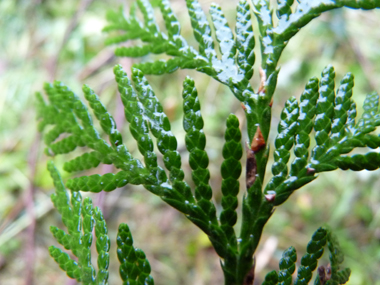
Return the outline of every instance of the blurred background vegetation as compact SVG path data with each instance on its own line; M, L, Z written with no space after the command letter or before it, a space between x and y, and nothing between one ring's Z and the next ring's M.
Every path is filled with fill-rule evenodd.
M47 157L43 152L44 147L37 129L34 101L34 93L41 90L45 81L62 80L81 96L81 84L87 83L97 92L115 118L130 150L136 153L136 147L123 118L123 110L113 79L112 67L119 62L129 71L132 64L142 59L122 59L113 57L113 48L104 46L105 35L101 31L105 24L105 11L127 5L132 1L68 0L1 0L0 5L0 216L0 284L73 284L48 254L48 246L56 243L49 231L49 225L63 226L60 217L51 205L50 196L54 189L46 168ZM380 284L380 186L379 171L369 172L337 171L320 175L316 181L296 193L282 206L278 208L266 227L256 256L257 284L261 284L263 276L272 269L278 269L278 261L283 250L294 244L301 257L312 233L320 226L328 223L338 236L346 258L345 265L352 269L350 285ZM150 261L156 284L223 284L223 278L218 259L206 236L183 216L140 187L127 186L109 193L91 195L95 204L102 208L107 221L112 242L110 284L120 284L114 242L118 223L128 223L134 236L135 246L142 248ZM356 76L354 97L359 107L364 100L365 94L374 90L380 91L380 11L357 11L345 9L326 13L303 29L291 40L282 57L280 75L274 101L272 142L280 112L286 100L291 96L299 97L309 77L319 76L323 68L330 63L335 66L338 82L346 72L351 72ZM220 203L221 197L220 190L221 179L219 170L222 160L221 154L226 118L231 111L238 116L244 129L244 115L239 103L225 87L204 75L193 71L181 70L169 75L147 76L172 123L173 133L177 135L183 164L187 172L187 181L191 184L182 128L181 83L187 74L194 78L202 106L215 202ZM183 27L183 37L195 44L183 0L172 0L172 5ZM236 1L220 1L223 9L233 29ZM252 85L257 88L259 80L257 69L261 61L258 56ZM113 169L101 166L90 173L102 173ZM211 1L199 0L207 12ZM56 157L56 164L61 167L65 157ZM242 177L240 190L243 194L245 184ZM326 256L321 263L328 264Z

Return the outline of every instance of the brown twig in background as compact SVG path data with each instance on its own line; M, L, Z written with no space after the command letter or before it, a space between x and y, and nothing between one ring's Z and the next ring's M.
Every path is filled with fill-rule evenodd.
M35 234L36 220L34 208L34 179L36 172L37 159L38 155L39 146L41 139L39 132L35 137L34 141L32 145L28 156L29 180L29 185L26 191L24 199L25 206L27 214L31 221L26 231L25 250L25 267L24 271L25 277L25 285L32 285L33 281L35 258Z
M77 77L81 81L89 77L97 72L102 68L103 68L109 64L115 58L114 51L109 49L105 49L102 51L93 58L79 73Z

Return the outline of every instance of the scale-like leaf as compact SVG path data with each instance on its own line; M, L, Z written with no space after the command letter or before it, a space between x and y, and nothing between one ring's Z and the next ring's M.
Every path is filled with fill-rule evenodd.
M254 10L255 14L256 17L258 21L260 34L263 39L268 35L268 31L272 28L273 28L273 22L272 17L273 11L271 10L270 3L268 0L253 0L252 2L254 5L256 9Z
M296 251L294 247L289 248L283 252L282 257L280 260L279 265L280 270L278 274L279 285L291 285L293 280L292 275L294 273L296 264L295 263L297 259L297 256Z
M335 98L334 117L332 123L331 137L332 143L336 144L337 143L346 136L345 126L347 122L348 117L348 113L351 107L352 103L351 96L352 98L352 90L354 83L354 79L351 73L349 73L341 80L340 85Z
M265 276L265 279L263 283L261 284L264 285L277 285L278 283L278 275L276 271L274 270L270 272Z
M279 186L286 178L288 174L288 169L287 164L289 160L290 156L290 150L293 146L294 142L294 138L297 131L298 125L297 120L299 116L299 108L297 100L293 96L285 103L285 107L281 114L281 120L278 126L278 134L275 140L274 163L272 167L272 172L274 176L268 184L266 189L272 190Z
M315 123L314 121L315 138L317 146L313 150L311 157L311 162L316 161L316 165L320 166L319 160L327 151L330 148L331 144L329 135L331 130L333 115L334 117L334 108L335 94L334 90L335 86L335 72L332 66L329 66L324 69L320 83L319 93L319 97L317 101ZM328 169L328 166L325 166L325 169Z
M212 59L216 58L216 54L214 48L214 42L211 33L211 29L207 19L200 5L197 0L186 0L186 3L192 26L195 39L196 39L199 44L199 50L200 54L204 56L211 62Z
M123 223L119 225L117 237L117 255L120 262L120 266L119 271L124 284L140 284L153 285L154 281L150 274L151 270L149 262L146 257L143 251L133 246L133 239L130 231L128 225Z
M52 104L44 108L55 108L55 114L48 112L42 118L47 125L52 123L55 127L51 130L59 130L60 135L66 133L72 134L60 140L56 134L52 139L52 132L47 133L49 144L48 152L54 154L66 153L74 150L77 145L86 146L95 151L83 154L72 160L65 163L64 168L68 171L75 171L87 169L98 166L100 162L107 164L114 164L116 168L123 170L117 175L107 174L102 177L98 176L87 177L85 176L73 179L68 182L68 187L73 190L78 191L80 190L98 192L102 190L110 191L118 187L123 186L128 182L134 184L153 184L157 183L153 176L149 175L149 171L142 165L140 161L132 157L123 143L121 135L117 130L115 122L104 106L99 100L98 96L86 85L83 88L85 96L99 121L102 128L109 138L110 144L102 139L93 125L91 116L86 107L73 92L60 82L56 82L55 85L45 85L45 89ZM153 144L147 139L150 139L148 133L141 141L138 148L150 150L150 154L146 154L146 162L154 162ZM145 135L139 130L136 132L140 138ZM146 124L146 130L149 131L147 124L141 116L141 121ZM132 110L138 113L139 109ZM129 83L129 88L133 90Z
M72 192L71 197L71 204L67 192L64 186L61 178L53 163L49 161L48 168L57 191L52 195L52 200L59 213L61 214L63 223L67 227L68 233L55 227L51 227L51 231L59 243L63 245L65 249L70 250L77 257L77 261L71 259L67 253L54 246L49 247L50 254L64 271L66 272L68 276L86 284L107 284L109 263L109 247L110 243L107 234L107 228L101 212L98 208L94 209L90 197L83 200L79 192ZM91 247L93 239L92 232L95 225L96 245L98 256L98 272L96 272L91 262Z
M338 272L340 264L343 262L343 257L336 237L332 234L330 229L320 227L313 235L311 241L307 244L306 254L301 259L301 265L298 267L296 280L294 281L294 285L308 284L312 277L313 271L317 268L318 262L324 252L324 248L327 243L330 254L331 269L329 268L329 278L331 273L331 279L327 279L323 276L323 283L321 283L320 275L317 276L314 284L319 285L324 284L335 285L344 284L348 280L350 273L349 268ZM268 273L265 278L263 285L289 285L293 284L292 274L295 272L297 256L296 251L294 247L289 247L283 254L279 264L280 270L278 275L275 270ZM323 266L321 266L318 271L327 269Z
M195 196L197 200L197 204L201 211L194 212L188 218L202 228L208 235L216 251L221 257L225 258L227 254L233 248L227 248L228 241L226 236L220 227L216 215L216 209L214 203L210 200L212 197L212 190L209 184L210 174L207 168L209 160L205 150L206 140L203 130L203 121L200 110L200 105L196 89L194 85L194 81L188 76L183 83L183 97L184 101L183 106L184 114L183 127L186 132L185 143L190 154L189 159L189 163L192 170L192 176L195 186ZM199 215L205 215L203 218ZM202 221L201 219L206 219Z
M96 284L107 284L109 273L108 271L110 259L109 253L110 247L110 239L107 234L108 234L108 230L102 213L98 207L96 207L93 215L95 222L96 249L98 254L97 263L98 267L98 271L96 279Z
M206 201L212 199L212 190L209 184L210 174L208 169L207 169L209 161L208 156L205 150L206 138L203 129L203 120L200 109L200 105L196 89L194 85L194 82L191 78L187 77L184 82L183 87L183 106L184 112L183 127L186 132L185 143L186 141L186 146L190 154L189 159L189 163L192 170L192 177L196 186L195 191L195 196L198 201L202 200Z
M181 29L180 24L177 18L173 12L169 1L167 0L161 0L159 6L165 22L165 26L168 32L169 39L173 40L174 41L176 40L175 37L180 36L180 31Z
M103 130L109 137L111 145L113 148L117 149L117 146L123 143L122 138L120 133L116 127L116 123L113 118L99 99L99 98L89 86L85 85L84 84L83 89L84 95L90 106L94 112L97 119L98 119Z
M102 161L102 157L99 152L93 151L94 152L84 153L85 154L79 156L74 159L64 163L64 170L68 172L73 172L85 170L97 167Z
M342 157L357 147L380 148L380 137L372 133L380 123L378 94L367 95L362 118L356 122L356 106L352 99L353 77L349 74L344 77L335 96L334 69L330 66L323 71L320 88L316 79L310 80L299 103L293 98L288 100L283 113L275 142L275 163L272 168L273 177L263 191L263 185L268 159L272 99L276 86L279 69L277 65L283 50L290 40L302 27L325 11L341 7L372 9L380 6L377 0L300 1L294 5L292 0L278 0L277 15L279 20L276 27L272 19L273 13L268 0L253 0L254 12L258 21L261 50L260 84L256 93L250 84L255 56L253 50L255 45L248 1L240 0L237 9L235 38L221 9L216 3L211 6L210 13L222 59L217 58L211 29L206 16L197 0L185 0L188 10L195 38L199 45L199 51L189 45L180 34L180 26L168 0L155 1L155 6L159 6L165 23L165 32L161 32L149 0L137 0L137 5L132 4L128 17L120 10L106 14L109 24L104 30L116 34L107 40L107 44L138 40L142 42L141 46L118 47L115 53L120 56L144 57L150 54L167 54L168 59L136 64L131 76L135 89L120 66L114 69L131 134L137 142L139 150L144 157L144 165L132 156L123 143L114 121L90 87L84 86L83 91L109 141L103 139L93 125L91 116L86 107L70 89L60 82L44 86L50 102L46 104L41 95L37 95L40 130L52 126L44 138L47 145L46 153L50 155L65 154L85 146L86 152L65 163L64 168L70 172L85 170L102 164L111 164L119 169L117 174L83 176L67 180L67 187L77 191L109 191L127 184L140 184L180 211L207 234L218 255L223 259L222 266L227 284L248 284L253 282L254 272L253 255L258 245L263 228L273 212L273 208L284 202L295 190L316 178L315 173L337 169L377 169L380 165L380 156L375 152ZM180 68L188 68L203 72L229 87L235 96L242 102L245 113L250 147L247 151L247 191L242 204L243 217L240 237L236 240L233 228L236 221L237 196L239 185L241 147L236 116L230 116L227 122L226 141L223 154L225 160L222 166L222 211L218 222L209 182L208 157L206 152L202 118L194 82L188 78L184 81L184 126L186 133L186 146L190 153L189 161L195 186L195 198L185 181L176 139L170 129L170 123L144 75L170 73ZM58 190L53 202L62 215L64 224L68 227L68 233L53 227L52 232L60 244L78 256L78 263L57 248L51 248L52 255L66 272L77 279L94 281L95 275L90 260L89 244L93 223L97 239L99 273L96 282L103 284L107 277L109 243L103 217L92 206L88 200L82 201L79 193L73 192L71 202ZM124 284L153 284L148 271L138 267L147 262L144 254L133 249L129 229L123 225L127 247L121 246L124 250L121 271ZM296 284L307 284L323 249L323 228L314 235L301 262ZM294 249L290 248L280 261L280 273L270 272L263 284L290 284L296 256ZM341 284L348 280L349 270L337 271L341 260L335 247L331 245L333 262L337 269L329 284ZM150 133L156 138L158 150L163 154L163 161L169 175L159 166ZM310 133L314 127L316 146L310 149ZM291 148L294 148L295 160L288 167ZM82 236L85 249L81 251L79 241ZM83 221L83 229L77 226Z
M310 139L309 136L313 128L314 124L313 120L315 115L316 109L316 103L318 96L318 84L319 82L317 78L311 78L305 87L305 91L301 95L299 107L299 116L297 120L298 124L298 129L297 133L295 137L295 143L294 150L295 158L291 165L290 176L302 176L306 174L306 170L305 166L307 165L309 154Z
M295 135L295 144L294 148L295 158L291 165L290 173L286 177L289 153L285 151L279 152L276 138L275 162L272 169L275 170L274 175L266 187L266 191L274 189L275 195L274 205L282 204L293 191L316 178L315 173L333 170L337 168L357 170L374 170L380 167L380 160L378 154L373 152L365 154L356 154L352 156L341 156L351 151L356 147L368 147L376 149L380 146L380 137L369 133L374 131L380 123L380 116L378 108L379 98L376 93L369 94L364 103L364 112L362 117L356 124L356 105L352 100L353 76L349 73L343 78L335 96L334 87L334 80L335 74L332 66L328 66L322 73L322 79L318 89L318 79L311 79L307 85L301 97L300 112L297 120L298 126ZM286 126L280 130L278 137L282 138L281 131L289 135L290 139L294 134L293 129L281 121L279 126ZM314 127L316 144L311 151L309 159L310 133ZM291 139L289 144L291 148Z
M227 128L225 134L225 144L223 148L223 156L224 160L221 167L222 181L222 204L223 210L220 215L221 226L230 240L230 244L236 246L236 236L233 227L237 220L237 216L236 209L238 205L238 201L237 196L239 192L239 178L242 170L240 160L242 156L241 137L241 133L239 127L239 120L234 114L230 114L227 120Z
M328 232L323 228L319 228L313 235L311 240L308 244L307 248L306 253L301 259L301 265L297 271L297 277L293 285L304 285L308 284L312 277L312 273L316 268L318 264L318 259L320 259L323 254L324 250L324 246L326 245Z
M235 43L234 37L219 6L211 5L210 12L215 29L215 33L222 55L221 61L217 59L210 26L206 16L197 0L186 1L195 37L199 44L199 54L193 47L189 46L181 35L178 21L171 8L169 2L165 0L159 4L165 22L165 26L168 32L168 36L158 30L154 17L146 16L151 14L151 7L144 4L141 0L139 6L144 16L144 23L139 22L135 15L128 17L119 12L109 13L108 20L112 23L103 30L108 31L118 30L127 32L126 36L121 35L107 40L107 44L116 43L138 38L147 43L141 46L125 47L118 47L114 53L119 56L140 57L153 53L158 54L165 53L173 58L165 60L158 60L134 65L145 74L160 74L173 72L179 68L187 68L194 69L208 74L237 92L235 96L240 97L241 90L236 89L237 84L243 89L251 89L248 80L253 74L252 67L254 60L254 41L251 25L245 25L250 22L249 7L246 2L240 4L243 10L240 25L237 29L240 39ZM241 69L239 73L234 58L237 44L240 44L240 53L248 53L246 59L238 55L238 64ZM151 25L155 29L149 29L146 25Z
M335 235L330 231L329 230L327 242L328 240L328 246L330 253L329 260L330 258L331 270L331 276L330 280L325 284L327 285L344 284L348 281L350 274L351 270L347 268L340 271L339 272L340 267L344 260L344 257L342 252L341 251L339 243Z
M237 53L236 57L239 68L245 75L245 78L248 80L252 77L253 73L253 65L255 61L255 55L254 51L255 41L252 25L250 9L249 3L244 0L240 0L237 6L236 24L235 28L236 38L236 45Z
M117 188L123 187L128 183L133 183L130 181L136 181L127 171L121 171L116 174L109 173L102 175L96 174L88 176L83 176L71 179L66 182L66 186L73 191L79 191L92 192L97 193L101 191L111 191Z
M350 169L351 170L357 171L366 170L375 170L379 168L380 166L380 154L376 152L370 152L364 155L356 154L350 157L351 156L342 156L335 160L336 166L344 170Z
M150 3L148 0L137 0L137 4L141 11L143 15L145 28L146 26L152 34L159 32L159 29L156 23L156 22L152 5Z
M124 106L125 116L130 125L129 126L130 131L137 143L140 152L144 157L145 166L149 169L157 167L157 158L155 153L153 150L153 142L150 136L148 123L144 117L145 110L143 105L139 102L138 97L135 91L132 86L130 81L125 72L120 65L116 65L114 69L115 77L121 97Z
M222 61L226 60L235 56L236 50L234 38L233 34L230 28L223 12L222 11L220 6L214 3L210 6L210 13L215 31L216 39L219 45L219 49L222 56Z

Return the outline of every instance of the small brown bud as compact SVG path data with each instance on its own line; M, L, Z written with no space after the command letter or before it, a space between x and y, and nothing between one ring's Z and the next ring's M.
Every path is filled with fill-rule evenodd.
M255 272L255 257L253 263L253 264L250 270L247 274L244 279L244 281L243 285L252 285L254 284Z
M264 195L266 200L266 201L270 202L274 202L276 196L276 192L274 191L267 191L267 194Z
M255 152L257 152L264 148L266 144L259 126L258 126L255 134L251 144L251 150Z
M310 175L314 175L316 171L314 168L307 168L307 174Z
M257 164L254 152L248 147L248 143L247 146L247 152L246 171L246 186L248 190L254 183L256 179L257 169Z
M331 266L329 263L326 267L322 265L323 266L318 267L318 273L321 285L325 285L327 281L331 279Z

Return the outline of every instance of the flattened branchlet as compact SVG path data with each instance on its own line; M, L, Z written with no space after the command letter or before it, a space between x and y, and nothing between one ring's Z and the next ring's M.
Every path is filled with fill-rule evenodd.
M380 9L380 1L374 0L299 1L295 6L292 0L278 0L277 9L272 9L268 0L252 0L252 10L258 24L258 30L254 34L251 16L251 7L248 1L240 0L237 5L235 31L231 30L220 7L216 3L210 6L210 22L197 0L185 0L197 46L192 48L181 35L181 28L168 0L159 0L159 8L163 17L165 30L161 30L155 17L154 9L148 0L137 0L131 6L129 16L121 10L107 12L108 25L103 30L110 34L105 44L118 44L133 40L141 40L141 45L116 47L116 56L138 57L164 54L166 59L134 64L129 77L119 64L114 69L115 79L124 107L130 133L137 145L143 159L134 158L125 144L113 118L94 91L85 84L83 91L87 104L60 81L44 85L48 103L38 93L39 130L51 125L50 131L45 133L46 153L53 156L67 154L82 146L83 154L64 163L63 168L70 173L94 168L101 164L111 164L117 169L116 173L82 175L63 182L51 161L48 166L56 187L52 199L67 229L67 233L55 227L51 228L53 235L64 248L73 252L74 259L54 246L49 249L52 256L69 277L86 284L106 284L108 279L110 241L104 219L99 209L93 208L91 200L81 198L80 191L110 191L128 184L141 185L183 214L206 234L220 258L226 285L254 284L254 257L264 226L276 208L286 201L293 192L317 178L318 173L335 170L374 170L380 167L379 137L373 133L380 124L379 97L375 92L367 95L362 116L357 118L356 105L351 97L355 78L349 72L337 85L333 66L327 66L322 72L320 78L310 78L299 100L293 97L287 100L281 114L274 143L269 138L273 99L279 71L278 63L283 50L298 31L323 12L342 7L361 9ZM229 115L226 122L221 171L221 189L211 189L209 165L201 106L195 82L188 76L183 83L183 125L194 190L186 182L176 138L167 115L144 75L160 75L174 72L179 69L195 69L226 85L244 109L247 139L242 143L241 124L234 114ZM341 269L343 256L336 238L328 228L321 227L313 235L298 266L296 250L292 246L284 252L279 263L279 271L268 272L263 284L308 284L311 280L313 272L318 270L313 284L345 284L349 278L350 269ZM126 224L121 224L117 236L117 251L123 284L154 284L149 263L141 249L134 248L131 231ZM253 75L255 37L259 41L261 52L260 82L256 89L250 81ZM98 257L98 271L91 263L90 247L93 240L92 231L94 227ZM273 149L272 175L265 185L265 172L269 157L269 148ZM239 201L240 175L245 166L246 173L243 199ZM317 266L326 246L330 252L330 263ZM219 214L213 197L214 191L222 191L221 210ZM95 128L87 105L91 108L107 139ZM349 155L355 148L370 148L375 150L365 153ZM237 216L241 216L240 234L236 231ZM162 154L164 168L158 163L159 157L155 147ZM215 49L215 42L219 47L219 56ZM242 144L247 145L244 157Z

